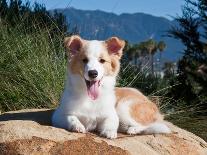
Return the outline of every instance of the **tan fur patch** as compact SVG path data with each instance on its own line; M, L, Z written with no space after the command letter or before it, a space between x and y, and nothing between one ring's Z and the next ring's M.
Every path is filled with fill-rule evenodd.
M68 57L70 57L75 53L73 52L78 52L75 50L79 50L81 48L83 39L79 38L81 37L77 35L74 35L70 37L65 37L64 41L64 45L66 49L67 52L66 53Z
M121 100L123 100L124 98L124 100L132 98L135 99L140 100L144 103L149 101L147 97L142 94L142 93L135 89L131 88L126 88L128 87L122 88L117 88L116 86L115 91L117 99L117 104L119 104Z
M108 41L107 39L105 43L106 43L105 45L107 49L108 50L110 55L116 55L118 58L119 59L122 57L123 51L122 51L125 45L125 41L122 40L117 37L113 37L109 38Z
M113 72L116 76L119 72L120 68L120 64L119 60L115 57L111 56L111 60L112 74Z
M107 60L105 61L107 62L103 63L103 66L105 71L105 75L110 76L108 75L112 76L116 76L118 74L120 66L120 63L118 58L112 55L110 56L107 52L103 52L100 58L101 59Z
M158 110L155 104L151 102L147 102L149 103L143 103L145 104L139 103L135 103L131 105L130 109L130 113L134 120L135 120L140 123L144 125L146 125L150 123L155 122L157 120L157 116Z
M85 63L84 65L83 60L84 58L88 58L87 57L83 51L81 51L79 52L71 58L68 64L68 66L73 74L78 74L83 76L84 72L84 67Z
M116 107L119 104L123 104L125 103L120 101L127 100L132 100L135 102L130 106L130 110L129 112L132 118L136 121L144 125L160 120L162 120L162 117L160 113L159 112L158 107L145 96L140 92L132 88L116 88L115 90L117 99L117 103Z

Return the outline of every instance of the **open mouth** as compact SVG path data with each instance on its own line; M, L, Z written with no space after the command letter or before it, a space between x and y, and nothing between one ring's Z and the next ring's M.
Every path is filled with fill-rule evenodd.
M99 94L99 92L100 80L94 81L89 81L85 79L86 84L87 88L87 92L89 97L93 100L96 100L98 98Z

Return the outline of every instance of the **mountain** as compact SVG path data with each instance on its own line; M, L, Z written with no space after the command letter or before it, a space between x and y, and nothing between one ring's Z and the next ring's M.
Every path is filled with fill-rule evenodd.
M178 60L181 56L180 51L182 51L183 46L179 41L172 38L166 37L167 32L170 28L172 26L176 24L175 21L171 21L163 17L158 17L147 14L141 13L136 13L132 14L124 13L119 15L98 10L92 11L84 10L80 10L73 8L66 9L56 9L56 11L64 14L69 25L69 30L72 28L77 27L78 30L81 36L86 39L98 39L103 40L115 35L132 43L137 43L148 39L153 38L158 41L162 40L166 42L167 48L165 52L163 52L163 58L167 61L174 61Z

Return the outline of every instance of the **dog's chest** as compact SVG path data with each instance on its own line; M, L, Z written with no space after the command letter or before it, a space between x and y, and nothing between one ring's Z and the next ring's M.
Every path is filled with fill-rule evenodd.
M93 116L79 115L78 117L81 122L85 127L87 131L91 131L96 129L97 127L98 122L97 117Z
M86 130L90 131L96 129L96 128L100 121L104 118L106 114L105 112L106 107L104 106L102 102L86 102L86 103L76 110L75 114L84 126L85 126Z

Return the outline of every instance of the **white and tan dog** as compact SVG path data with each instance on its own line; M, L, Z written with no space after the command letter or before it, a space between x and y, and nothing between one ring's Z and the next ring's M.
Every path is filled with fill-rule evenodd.
M115 36L105 41L92 40L92 41L82 39L78 36L75 35L70 37L65 38L65 45L68 54L67 75L67 79L61 101L60 105L53 114L52 120L53 126L59 127L71 131L84 133L88 131L98 131L100 135L111 139L117 137L117 131L129 134L150 133L169 133L170 131L166 125L162 123L163 119L156 105L149 100L142 93L135 89L131 88L115 88L116 78L120 68L120 63L119 61L122 55L122 51L126 43Z

